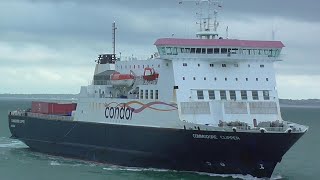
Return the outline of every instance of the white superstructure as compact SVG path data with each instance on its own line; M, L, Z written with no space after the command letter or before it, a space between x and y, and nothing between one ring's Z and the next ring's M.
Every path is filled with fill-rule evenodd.
M149 60L136 60L124 61L116 58L115 54L108 54L100 55L96 67L92 85L81 88L80 98L74 120L134 125L178 128L194 127L194 125L215 127L232 126L240 126L248 128L267 126L274 123L282 124L274 67L274 63L281 60L279 56L284 45L279 41L260 41L229 39L224 39L218 36L217 31L219 24L217 20L217 8L221 6L218 2L210 1L197 1L197 3L209 3L208 16L204 18L199 18L200 30L197 34L198 39L189 39L167 38L158 39L155 44L159 52ZM121 106L129 109L127 119L120 111ZM118 79L112 79L113 74L117 74ZM214 19L213 25L210 24L210 19ZM112 30L115 34L115 24Z

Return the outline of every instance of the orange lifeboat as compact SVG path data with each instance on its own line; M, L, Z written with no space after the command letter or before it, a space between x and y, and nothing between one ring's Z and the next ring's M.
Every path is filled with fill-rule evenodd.
M114 72L116 73L111 74L110 78L111 82L112 85L119 86L132 86L135 78L134 75L130 74L121 74L118 72Z
M147 81L153 81L159 78L159 73L156 73L154 69L155 68L145 68L144 71L143 79Z

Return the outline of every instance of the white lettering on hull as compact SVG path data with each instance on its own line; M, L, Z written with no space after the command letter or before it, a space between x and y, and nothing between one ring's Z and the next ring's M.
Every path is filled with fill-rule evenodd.
M239 141L240 139L240 137L236 136L225 136L219 135L221 136L213 135L197 134L193 134L193 138L198 139L205 139L220 140L218 139L224 140L228 140Z
M21 124L25 124L25 120L11 119L11 123Z

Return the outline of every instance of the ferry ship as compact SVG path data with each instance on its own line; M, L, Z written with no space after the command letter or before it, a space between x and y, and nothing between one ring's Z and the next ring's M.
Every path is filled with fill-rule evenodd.
M200 19L200 30L194 39L172 38L174 37L157 39L154 44L158 51L152 58L145 60L124 60L116 57L115 46L115 24L113 24L113 54L100 54L96 62L92 84L81 87L77 104L63 104L43 102L33 102L31 110L9 112L8 118L10 130L13 138L19 139L35 151L131 167L144 167L213 173L218 174L247 174L257 177L271 177L274 169L281 161L283 156L308 130L307 126L285 121L281 117L275 74L274 63L281 60L281 52L284 45L281 41L265 41L230 39L220 37L217 32L219 24L217 20L217 10L207 17ZM221 7L217 2L209 1L197 1L197 4L206 3L215 9ZM211 25L210 20L215 21Z

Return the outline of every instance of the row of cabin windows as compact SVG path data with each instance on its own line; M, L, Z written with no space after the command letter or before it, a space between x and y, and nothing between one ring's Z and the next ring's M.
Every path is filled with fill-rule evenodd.
M208 80L207 77L204 77L203 79L204 81ZM216 77L215 76L214 81L218 81L218 78ZM265 78L265 82L266 80L268 83L269 79L270 78ZM186 77L182 77L182 80L186 80ZM239 78L235 78L235 81L239 81ZM198 78L194 77L193 76L193 80L196 80ZM224 78L225 81L228 81L228 78ZM246 81L249 81L249 78L245 78ZM256 81L259 81L259 78L255 78Z
M159 91L157 90L140 90L140 99L157 99L155 100L159 99Z
M135 69L138 68L136 69L143 68L149 68L150 66L151 65L117 65L117 68L124 69L122 68L127 69L127 68L130 69ZM162 66L159 64L156 66L159 68ZM151 67L154 67L153 63L151 66ZM165 65L168 66L168 63Z
M252 92L251 90L252 99L255 100L259 100L261 99L266 100L270 100L270 98L269 91L267 90L262 91L263 97L261 98L259 98L259 94L257 90L253 90ZM230 90L229 93L229 99L231 100L235 100L240 99L240 97L238 98L235 90ZM208 93L209 100L215 100L216 98L216 91L212 90L205 91ZM248 93L251 91L241 90L240 92L241 100L248 100ZM220 90L219 92L220 96L220 100L227 100L227 91L225 90ZM202 90L197 90L197 98L200 100L204 100L204 91Z
M221 64L221 67L227 67L227 64ZM186 67L189 65L186 63L181 64L185 67ZM266 65L262 64L261 63L260 68L264 68L265 66ZM209 64L210 67L215 67L215 64ZM233 64L234 67L239 67L239 64ZM248 63L248 67L251 67L250 63L249 65ZM200 67L200 64L198 64L198 67Z
M279 49L257 49L237 48L188 48L168 47L158 47L159 54L162 55L170 55L187 54L185 53L192 54L225 54L229 55L233 54L248 55L253 55L273 57L277 57L281 54Z

